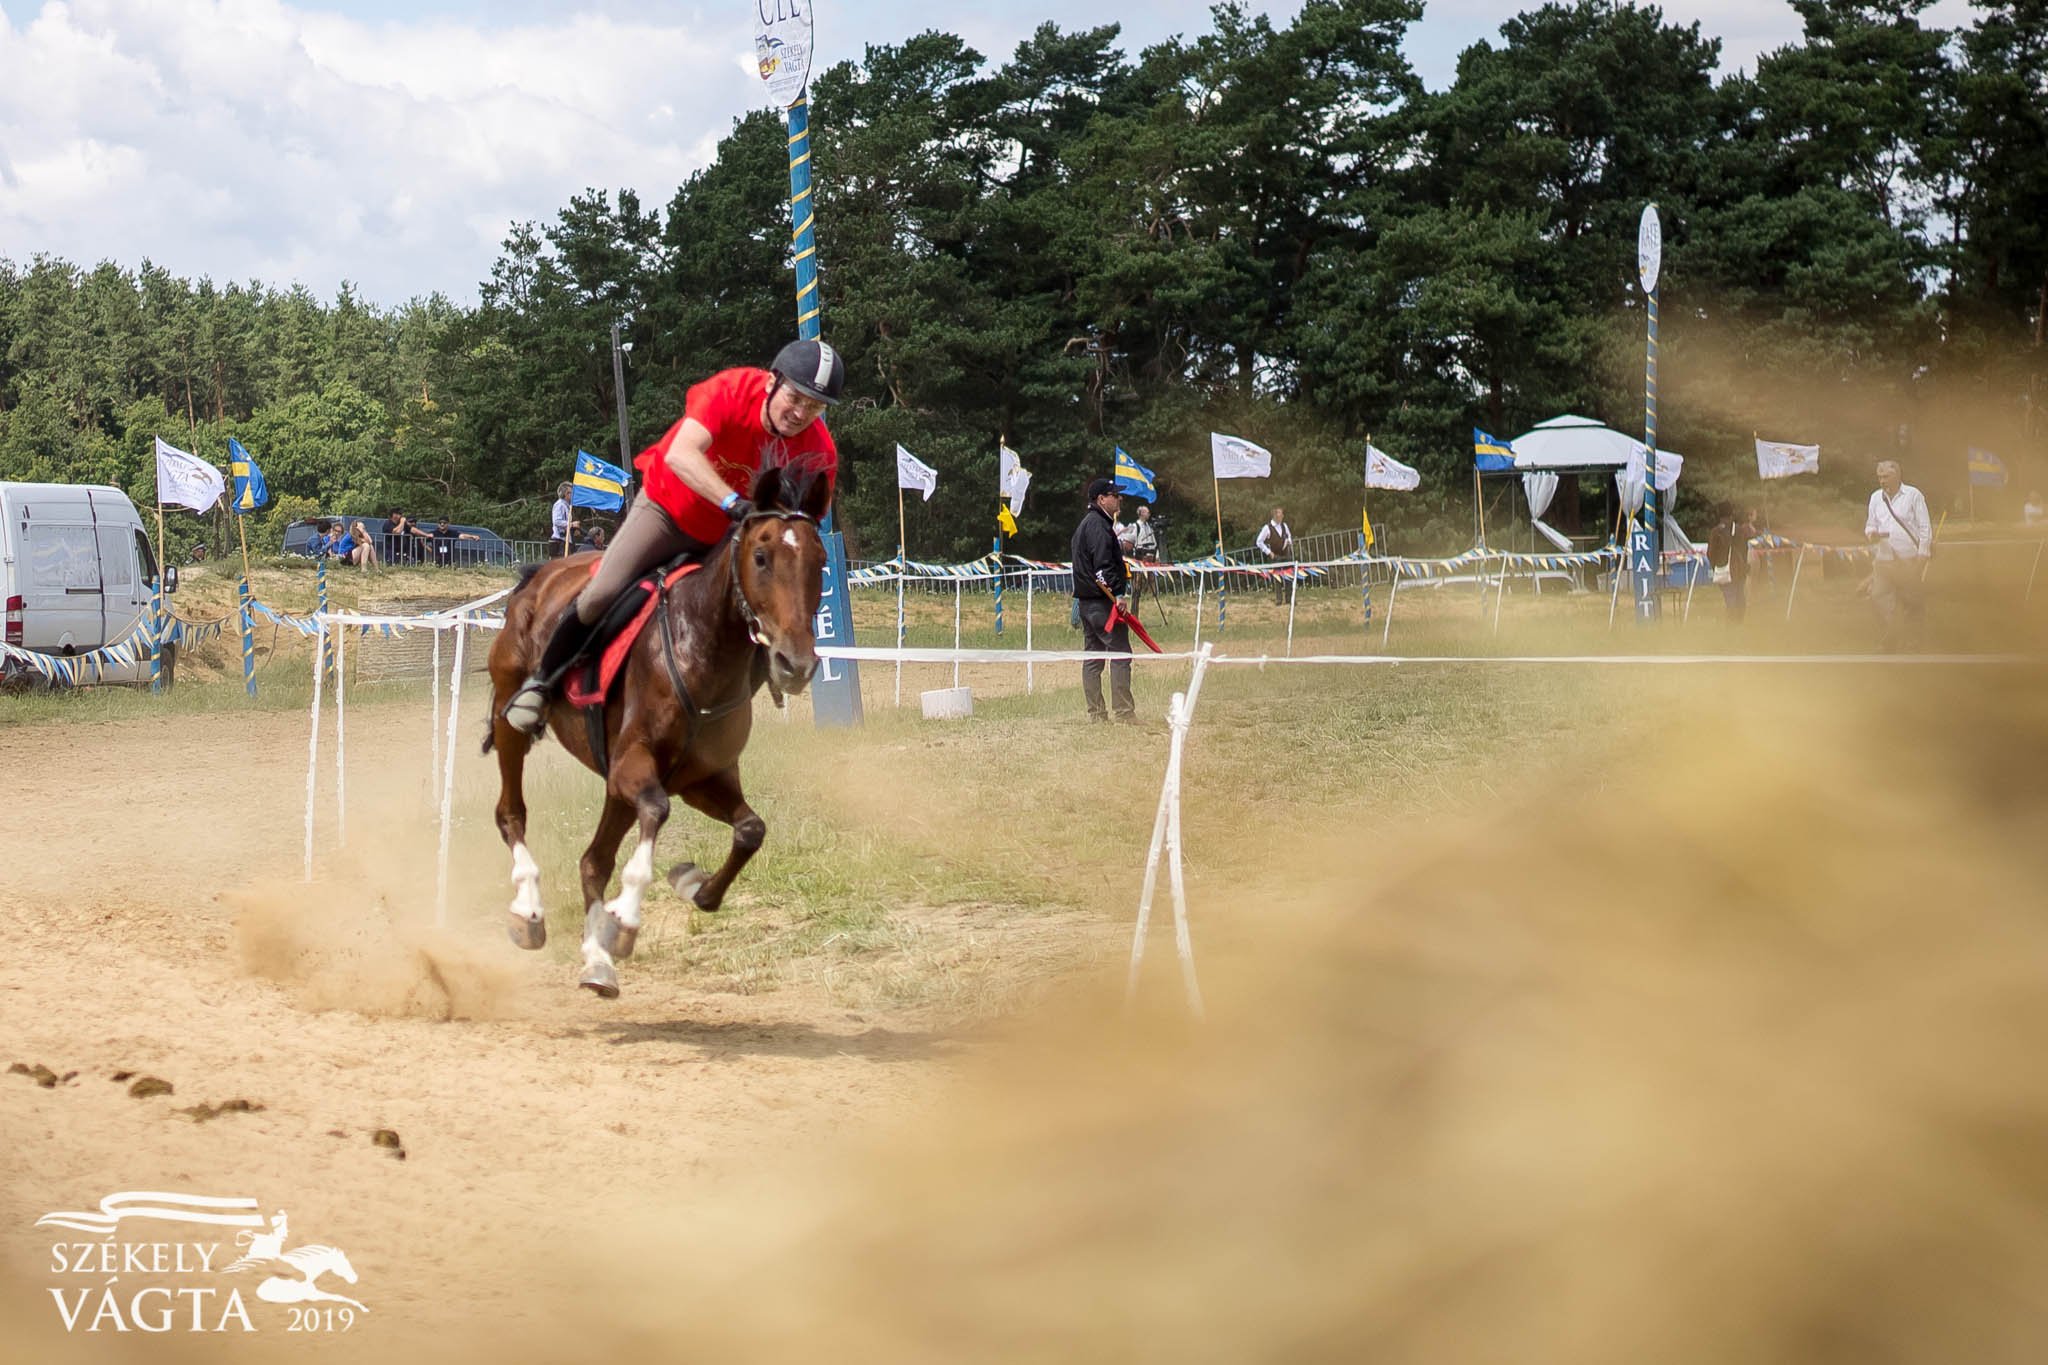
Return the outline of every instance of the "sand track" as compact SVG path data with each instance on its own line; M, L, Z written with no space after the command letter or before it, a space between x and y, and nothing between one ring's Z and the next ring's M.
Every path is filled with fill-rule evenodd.
M790 992L750 997L695 992L669 974L629 982L625 998L606 1005L573 990L561 960L518 952L499 938L501 868L475 878L448 933L419 927L432 899L431 845L415 812L377 828L375 792L351 793L353 856L326 861L314 886L298 879L305 754L304 717L262 713L0 730L0 768L14 797L0 811L0 1067L18 1061L77 1076L53 1089L0 1074L0 1255L8 1270L0 1319L46 1318L49 1234L33 1222L52 1208L90 1208L113 1190L172 1190L249 1196L289 1210L294 1237L347 1248L386 1345L480 1318L516 1320L530 1288L523 1257L476 1253L480 1246L543 1249L629 1214L656 1183L671 1202L843 1136L849 1121L904 1110L928 1095L950 1045L919 1029ZM417 739L425 719L406 706L351 713L351 754ZM159 1075L176 1087L172 1097L132 1099L115 1072ZM238 1097L263 1106L198 1123L177 1110ZM405 1160L371 1143L378 1128L400 1135Z

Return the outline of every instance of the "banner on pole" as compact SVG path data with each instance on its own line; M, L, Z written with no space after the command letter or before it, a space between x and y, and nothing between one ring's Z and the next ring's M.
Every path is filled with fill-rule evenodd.
M1981 448L1971 447L1967 450L1968 476L1970 485L2003 488L2007 483L2007 468L1995 453Z
M578 450L572 477L571 505L603 511L619 511L626 502L626 489L633 478L628 470Z
M1483 472L1499 472L1513 469L1515 458L1511 443L1499 440L1480 428L1473 427L1474 469Z
M1238 437L1212 432L1212 466L1215 479L1238 478L1262 478L1271 476L1272 453L1263 447Z
M1820 465L1820 446L1766 441L1759 438L1754 441L1760 478L1766 479L1783 478L1804 474L1818 474Z
M190 453L171 446L158 437L155 441L158 493L159 503L178 505L201 512L208 510L223 497L227 488L226 480L218 469Z
M1366 487L1394 491L1412 491L1419 487L1420 480L1419 471L1396 460L1368 443L1365 471Z
M1156 502L1155 472L1138 463L1119 446L1114 448L1114 475L1117 491L1127 496L1139 498L1148 503Z
M1005 444L999 444L999 496L1008 501L1008 510L1013 518L1022 514L1026 495L1032 476L1031 472L1023 467L1019 456Z
M919 491L924 501L928 501L935 491L938 477L936 470L921 461L898 443L896 447L897 465L897 480L899 489Z
M237 439L231 438L229 442L230 468L233 480L233 492L231 505L236 514L240 515L264 506L269 500L267 483L258 465Z
M758 70L776 107L784 109L796 103L805 93L813 50L813 0L749 0L756 21L755 46Z

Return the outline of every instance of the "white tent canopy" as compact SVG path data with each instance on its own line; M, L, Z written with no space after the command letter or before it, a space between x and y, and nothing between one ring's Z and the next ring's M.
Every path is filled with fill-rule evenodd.
M1642 441L1582 416L1567 414L1545 421L1512 441L1516 470L1624 468L1632 461L1642 462L1645 451ZM1660 457L1669 453L1660 449Z

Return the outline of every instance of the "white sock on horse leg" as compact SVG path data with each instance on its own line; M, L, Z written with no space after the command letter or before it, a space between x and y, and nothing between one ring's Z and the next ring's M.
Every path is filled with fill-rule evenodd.
M653 862L654 846L652 840L640 840L621 877L621 890L616 898L606 903L606 909L622 927L638 928L641 922L641 907L645 892L653 878Z
M512 879L515 889L515 896L511 907L512 913L538 923L543 917L543 908L538 886L540 875L537 865L523 841L514 845Z
M614 960L608 951L600 945L592 934L587 929L581 944L582 957L586 968L601 966L610 967L614 965Z

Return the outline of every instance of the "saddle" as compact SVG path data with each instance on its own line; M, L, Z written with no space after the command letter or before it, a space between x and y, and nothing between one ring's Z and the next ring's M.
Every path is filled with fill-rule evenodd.
M609 774L609 763L605 716L608 700L637 639L656 612L668 587L702 566L694 562L673 562L633 583L616 598L598 624L584 659L573 665L563 687L565 699L582 712L592 756L599 773ZM594 576L599 563L593 562L590 573Z
M593 646L602 645L593 656L573 669L566 682L565 695L570 704L588 712L594 709L601 713L640 633L652 618L664 591L702 565L694 563L673 563L634 582L611 604L593 636ZM598 563L592 562L591 575L597 573Z

